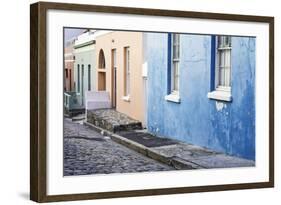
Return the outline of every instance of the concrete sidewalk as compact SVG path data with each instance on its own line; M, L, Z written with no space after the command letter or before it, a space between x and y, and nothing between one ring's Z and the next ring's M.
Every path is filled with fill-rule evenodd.
M200 169L219 168L242 167L251 167L255 166L255 162L250 160L245 159L227 155L223 153L216 152L208 149L190 144L177 141L165 138L154 136L148 133L144 130L140 130L126 131L114 133L94 125L88 122L84 122L84 124L92 128L96 131L104 135L112 137L111 139L119 143L148 157L173 167L176 169Z

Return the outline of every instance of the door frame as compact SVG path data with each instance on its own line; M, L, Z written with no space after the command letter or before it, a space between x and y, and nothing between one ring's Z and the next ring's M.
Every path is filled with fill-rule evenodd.
M117 65L116 60L117 62L116 53L117 52L115 48L111 50L111 98L112 108L116 108L117 106Z

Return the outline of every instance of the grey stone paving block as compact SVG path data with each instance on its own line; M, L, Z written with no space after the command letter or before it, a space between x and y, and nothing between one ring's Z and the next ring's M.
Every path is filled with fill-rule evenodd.
M112 132L116 132L125 130L129 130L142 129L142 125L141 122L131 118L128 116L115 110L116 109L101 109L97 110L91 110L87 111L87 122L91 123L94 125L110 131Z

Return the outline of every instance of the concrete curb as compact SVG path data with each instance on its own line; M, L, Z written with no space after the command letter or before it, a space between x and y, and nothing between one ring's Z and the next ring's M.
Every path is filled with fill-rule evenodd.
M154 150L143 145L123 137L117 134L96 126L88 122L84 121L83 123L88 126L92 128L97 132L101 133L102 135L111 137L112 140L133 150L150 158L165 164L173 167L178 170L189 169L201 169L205 167L203 167L194 163L184 160L181 159L177 157L169 157L159 153Z

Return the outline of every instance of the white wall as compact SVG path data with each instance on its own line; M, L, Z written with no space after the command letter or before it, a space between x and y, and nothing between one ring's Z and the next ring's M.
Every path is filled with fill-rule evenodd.
M1 112L0 137L1 135L0 162L1 164L0 175L1 204L34 204L27 200L29 189L29 3L36 1L18 0L11 0L1 4L1 47L0 51L1 61L1 78L0 82L2 90L0 102ZM175 0L171 1L157 0L91 0L71 1L59 0L63 2L68 2L111 5L145 7L202 11L233 13L260 15L273 15L276 17L275 32L275 69L275 100L276 111L275 115L276 125L280 125L280 117L281 92L277 92L281 86L280 71L281 63L280 57L281 15L280 10L276 0L237 0L233 1L225 0ZM233 205L240 204L272 204L276 204L281 195L280 164L281 149L279 147L281 140L281 126L276 126L275 137L276 135L276 188L272 189L246 190L219 192L214 192L199 194L198 193L192 194L150 197L102 200L96 201L70 202L70 204L137 204L146 204L150 203L166 205L177 204L201 204L205 203L218 205L223 204Z

